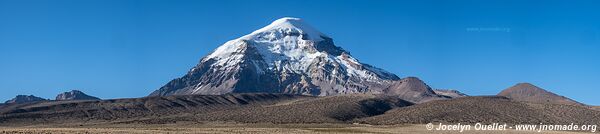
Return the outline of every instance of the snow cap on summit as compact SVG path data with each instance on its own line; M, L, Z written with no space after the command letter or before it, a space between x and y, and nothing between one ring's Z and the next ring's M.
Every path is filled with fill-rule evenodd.
M179 95L196 94L219 94L253 92L284 93L326 96L330 95L360 93L382 93L388 86L390 81L399 80L397 76L384 70L360 62L343 49L335 45L332 38L328 37L298 18L285 17L277 20L268 25L245 36L228 41L203 58L200 62L183 77L173 80L150 95L153 96Z
M262 28L255 31L250 34L243 37L241 38L247 39L251 39L256 37L257 36L264 36L265 34L282 33L289 33L298 32L303 36L307 36L309 37L304 37L309 40L317 41L324 40L320 37L323 36L327 37L326 35L317 30L313 27L305 22L303 19L291 17L284 17L274 21L270 24Z

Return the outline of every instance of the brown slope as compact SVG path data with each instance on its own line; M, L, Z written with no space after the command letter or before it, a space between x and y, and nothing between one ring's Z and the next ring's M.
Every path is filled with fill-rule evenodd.
M408 77L397 81L394 81L389 88L388 88L384 91L386 95L395 96L397 96L402 99L415 103L421 103L436 100L447 99L442 96L438 95L433 91L431 87L430 87L417 77Z
M443 100L433 101L416 105L394 109L389 111L381 115L355 120L358 122L373 124L392 124L415 123L445 122L460 123L497 123L520 124L537 124L541 123L548 124L568 124L572 123L587 124L596 124L600 123L600 111L591 110L587 107L574 105L531 103L514 101L504 97L465 97L448 100Z
M500 96L504 96L512 99L518 101L522 101L536 103L547 103L560 104L581 105L585 105L583 104L563 96L558 95L538 87L532 84L528 83L519 83L502 91L497 95Z
M266 106L258 107L246 107L238 109L233 109L194 116L199 120L206 121L229 121L249 123L257 123L261 122L276 123L343 123L354 119L372 116L382 114L386 111L398 107L412 105L412 103L393 97L379 97L371 95L366 95L353 95L335 96L321 97L301 100L293 102L289 102Z
M83 123L106 123L130 120L136 120L144 118L156 118L168 116L178 116L182 115L204 113L239 107L258 105L272 104L284 101L307 97L307 96L276 94L229 94L225 95L196 95L140 98L93 101L88 100L64 101L52 101L22 104L12 104L0 109L0 125L17 125L40 124Z
M353 119L367 117L382 114L386 111L398 107L412 105L412 103L393 97L366 95L353 95L318 97L278 94L228 94L226 95L196 95L140 98L96 101L56 101L17 105L8 108L0 109L0 125L17 125L15 126L42 124L81 124L114 123L146 123L153 124L172 123L180 121L202 122L211 121L228 121L250 123L260 122L267 123L344 123Z

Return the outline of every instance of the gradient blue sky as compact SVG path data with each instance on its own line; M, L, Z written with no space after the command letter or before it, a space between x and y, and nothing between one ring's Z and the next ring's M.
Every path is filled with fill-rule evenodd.
M128 98L145 96L170 80L183 75L204 56L226 41L242 36L262 27L279 18L287 16L299 17L334 38L335 44L344 48L361 61L385 69L402 77L418 76L434 88L456 89L471 95L492 95L519 82L529 82L551 91L588 104L600 105L600 13L598 1L570 0L557 1L547 0L426 1L335 1L331 0L273 1L234 1L216 0L210 1L118 0L0 0L0 100L7 100L18 94L31 94L51 99L60 92L77 89L102 98Z

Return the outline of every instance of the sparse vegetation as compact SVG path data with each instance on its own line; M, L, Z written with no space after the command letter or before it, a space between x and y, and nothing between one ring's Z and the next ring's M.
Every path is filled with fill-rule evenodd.
M407 107L398 108L387 112L385 114L366 118L358 119L359 122L373 124L395 124L410 123L423 124L433 122L471 123L498 123L519 124L523 123L528 124L537 124L541 123L550 124L568 124L572 123L585 124L600 124L600 112L592 110L584 106L560 104L553 104L531 103L514 101L504 97L493 97L466 97L449 100L442 100L429 102Z
M600 111L593 110L588 107L575 105L532 103L515 101L504 97L491 96L485 97L463 97L454 99L433 101L420 104L415 104L393 97L361 94L351 95L318 97L294 95L257 93L258 94L196 95L138 98L96 101L48 101L32 103L6 105L0 109L0 132L5 133L369 133L429 133L422 125L409 125L413 124L425 124L430 122L469 123L481 123L536 124L540 123L551 124L571 123L588 124L600 124ZM489 132L492 133L505 133L505 131Z

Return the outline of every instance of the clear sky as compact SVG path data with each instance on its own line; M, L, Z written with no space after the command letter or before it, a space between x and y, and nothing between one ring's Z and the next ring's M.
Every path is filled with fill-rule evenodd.
M341 1L327 0L261 1L192 0L188 1L168 0L0 0L0 100L7 100L18 94L31 94L51 99L60 92L77 89L101 98L126 98L146 96L172 79L182 76L204 56L226 41L242 36L262 27L279 18L289 16L302 18L316 28L333 38L336 45L341 46L361 61L385 69L402 77L417 76L434 88L456 89L471 95L492 95L519 82L529 82L556 93L587 104L600 105L600 8L599 1L571 0L555 1L551 0L443 1Z

